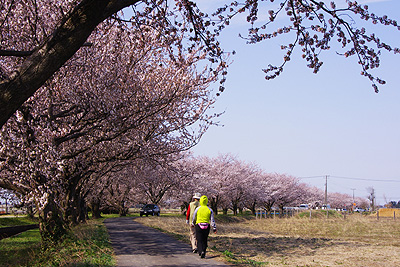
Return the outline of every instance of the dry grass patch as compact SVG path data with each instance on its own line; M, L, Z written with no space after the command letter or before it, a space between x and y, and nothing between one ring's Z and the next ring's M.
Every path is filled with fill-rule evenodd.
M376 218L357 215L353 215L344 220L343 218L329 219L324 218L314 219L305 218L263 219L256 220L252 217L247 218L243 217L217 216L218 234L210 234L210 249L235 265L240 266L344 266L349 267L362 266L375 267L373 266L400 267L400 221L388 220L376 220ZM184 217L148 217L135 219L144 224L161 229L188 243L188 227L185 223Z

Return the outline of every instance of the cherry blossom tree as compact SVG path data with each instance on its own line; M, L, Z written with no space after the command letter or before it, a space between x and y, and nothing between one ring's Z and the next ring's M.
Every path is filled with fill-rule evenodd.
M346 208L347 209L352 206L353 199L352 198L349 194L345 194L334 192L336 193L329 193L328 196L329 203L331 207L331 208L338 209L342 209Z
M248 187L247 193L244 197L243 202L244 207L250 210L254 216L256 213L256 209L259 207L263 206L263 204L265 193L265 188L263 187L262 178L263 174L262 170L260 170L255 173L249 177L246 182L246 187Z
M259 201L259 205L265 208L267 212L270 212L274 206L278 207L281 211L281 215L283 212L283 208L289 206L296 206L300 204L305 202L307 203L310 199L310 194L308 193L310 188L308 185L299 182L298 178L289 175L276 173L270 174L266 173L261 176L261 197Z
M240 169L235 169L236 157L230 154L219 154L216 158L200 157L199 161L202 166L203 172L198 180L202 187L202 192L206 192L208 196L210 205L216 215L218 212L218 208L221 207L225 215L230 207L231 208L232 203L230 197L230 190L234 188L238 188L237 181L238 176L235 176ZM236 191L238 198L241 195L240 190Z
M226 182L229 187L225 187L224 193L230 204L230 208L233 212L234 215L236 215L238 211L242 211L245 206L245 201L248 196L254 195L252 185L256 184L255 183L255 179L258 178L259 168L256 164L252 163L247 163L238 159L234 157L230 165L226 166L228 174Z
M368 6L359 4L355 1L347 1L347 7L339 7L332 1L329 5L322 1L308 0L289 0L271 1L247 0L243 2L228 1L210 15L204 13L196 5L197 1L183 0L176 0L174 5L166 1L126 0L35 1L10 0L1 2L0 11L1 40L0 120L0 126L4 125L8 118L31 96L42 86L83 46L89 45L86 40L103 20L124 20L121 10L129 6L133 7L134 15L130 22L136 26L146 25L150 17L162 37L177 32L186 32L187 48L201 43L211 61L226 65L221 58L222 52L217 37L236 15L243 13L247 14L246 19L250 26L247 38L250 44L260 42L285 34L292 37L294 41L280 47L285 51L282 64L278 66L269 65L265 70L267 80L273 78L282 73L284 65L289 62L296 47L301 47L303 57L314 72L318 72L322 65L319 54L330 49L333 42L337 41L342 48L339 54L348 57L356 56L361 68L361 74L371 80L374 90L378 91L378 84L385 84L383 80L371 74L371 70L380 66L380 50L396 53L400 50L390 46L373 33L369 33L363 25L369 23L393 27L396 31L400 28L396 21L385 16L378 16L368 10ZM289 20L284 26L269 31L279 15L283 15ZM356 28L353 16L364 22L360 28ZM266 22L259 17L268 12L269 18ZM178 46L171 42L171 50ZM276 8L270 3L277 2ZM222 76L221 83L226 79Z
M177 154L166 155L162 158L142 159L135 162L134 171L135 188L134 189L135 195L140 196L140 202L144 204L149 203L160 204L165 197L170 193L176 192L174 193L182 192L183 188L192 175L192 170L188 169L186 154Z
M185 162L189 163L191 171L184 183L184 186L177 191L171 190L172 194L168 196L170 200L173 199L187 203L195 191L207 195L210 200L210 205L217 214L220 209L225 215L230 208L235 214L243 208L247 208L255 215L257 208L263 208L269 213L274 208L279 208L282 215L285 207L295 207L306 202L312 208L316 208L321 207L324 199L324 192L320 189L301 182L298 178L287 174L271 173L267 173L254 163L247 163L230 154L221 154L213 158L203 156L187 158ZM328 197L329 203L332 208L343 208L348 206L351 202L349 195L338 193L329 193ZM356 202L365 207L366 199L358 198Z
M168 49L170 42L180 43L183 39L179 33L172 34L161 43L159 35L145 26L138 30L122 23L107 23L100 26L90 39L92 51L82 50L70 62L68 66L64 66L50 82L33 96L1 130L1 153L0 186L14 190L34 201L41 211L42 233L50 233L44 239L52 237L58 238L63 234L62 219L76 224L84 206L84 197L87 193L88 184L96 185L96 179L100 179L114 164L140 158L153 158L186 150L195 145L216 115L210 115L205 112L214 104L214 98L208 87L210 83L214 82L221 69L210 70L207 65L203 71L194 66L205 58L205 54L195 47L189 52L179 48L172 52ZM53 232L60 229L58 234Z

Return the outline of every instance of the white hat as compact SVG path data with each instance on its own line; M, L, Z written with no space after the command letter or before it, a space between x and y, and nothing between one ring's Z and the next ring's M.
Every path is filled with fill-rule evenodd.
M199 193L194 193L194 194L193 198L196 199L200 199L201 198L201 194Z

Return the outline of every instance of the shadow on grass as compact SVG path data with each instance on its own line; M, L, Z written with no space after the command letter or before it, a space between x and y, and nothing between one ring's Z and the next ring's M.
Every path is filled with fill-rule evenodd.
M19 235L1 240L0 243L0 266L29 266L32 259L32 255L38 254L40 251L40 235L38 230L30 230Z
M212 236L211 235L210 240L214 245L214 249L220 252L229 251L233 252L235 255L246 256L254 256L259 254L263 254L271 256L288 256L292 255L299 256L307 256L314 255L318 249L328 248L340 244L344 244L351 247L351 243L347 242L322 238L305 238L283 237L256 237L252 238L248 237L234 237Z

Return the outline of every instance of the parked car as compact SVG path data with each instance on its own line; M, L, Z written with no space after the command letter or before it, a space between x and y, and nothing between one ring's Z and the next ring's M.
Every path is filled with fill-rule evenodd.
M154 216L155 215L159 216L160 214L160 209L157 205L153 204L145 204L140 210L140 216L146 215L146 216L150 215Z
M306 210L309 209L309 205L307 204L301 204L301 206L300 204L298 208L302 210Z
M360 208L356 207L354 210L354 212L365 212L365 209Z

